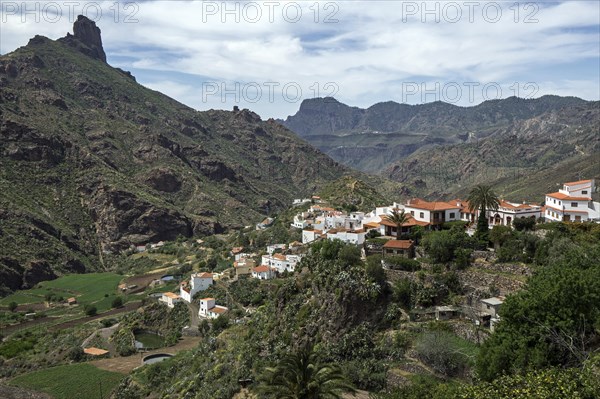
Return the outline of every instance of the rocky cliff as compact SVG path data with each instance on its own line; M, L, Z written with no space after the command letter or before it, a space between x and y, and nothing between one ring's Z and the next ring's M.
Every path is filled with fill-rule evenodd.
M313 193L320 185L338 178L348 171L274 121L265 121L249 110L198 112L168 97L139 85L130 74L107 65L98 26L80 16L74 24L74 34L55 41L38 35L26 45L0 59L0 291L31 286L40 279L52 278L63 273L99 269L107 253L117 253L132 246L185 236L219 233L227 228L249 224L289 204L293 198Z

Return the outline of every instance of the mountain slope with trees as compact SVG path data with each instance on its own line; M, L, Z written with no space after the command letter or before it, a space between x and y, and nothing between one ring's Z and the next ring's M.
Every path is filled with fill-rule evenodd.
M185 236L209 234L255 222L266 214L287 207L293 198L312 194L320 185L339 178L348 171L273 120L264 121L256 114L248 110L198 112L160 93L143 87L128 73L105 63L99 29L87 18L81 17L76 21L73 34L56 41L40 36L33 37L27 45L0 57L0 279L0 291L28 287L62 273L78 272L110 266L110 254L138 245Z

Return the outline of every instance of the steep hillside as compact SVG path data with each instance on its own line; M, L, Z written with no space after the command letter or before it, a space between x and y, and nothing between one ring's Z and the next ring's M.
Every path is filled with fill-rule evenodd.
M510 199L542 201L544 193L555 191L562 182L587 178L600 178L600 102L591 102L582 105L569 107L554 111L523 121L516 122L507 127L499 129L491 136L474 142L421 150L386 170L387 176L405 184L406 195L428 195L438 197L463 195L474 185L480 183L493 184L498 192Z
M420 105L410 105L391 102L378 103L366 109L362 109L345 105L332 98L321 98L306 100L301 104L299 111L281 123L338 161L352 167L369 172L380 172L393 163L404 158L419 149L441 144L457 144L488 136L497 130L513 123L531 118L553 110L557 110L569 106L586 104L584 100L572 97L543 96L537 99L522 99L513 97L502 100L487 101L473 107L461 107L439 101Z
M64 272L79 272L100 267L105 253L118 252L131 246L197 234L207 234L254 222L264 214L288 205L292 198L313 193L321 184L339 178L346 170L273 120L263 121L249 110L198 112L168 97L139 85L131 74L106 64L99 29L88 19L80 17L74 25L74 34L56 41L40 36L32 38L28 45L0 58L0 290L22 288Z

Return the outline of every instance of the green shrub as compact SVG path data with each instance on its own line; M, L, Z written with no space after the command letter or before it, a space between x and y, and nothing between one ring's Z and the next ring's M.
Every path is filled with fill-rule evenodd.
M391 269L395 270L412 271L417 271L421 269L421 265L417 260L411 259L406 258L402 256L386 256L384 259L385 264Z

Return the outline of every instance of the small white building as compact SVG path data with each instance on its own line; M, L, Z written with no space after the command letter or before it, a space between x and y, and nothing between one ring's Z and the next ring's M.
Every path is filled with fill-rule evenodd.
M600 222L600 202L592 202L592 194L595 189L595 182L592 178L591 180L583 180L574 182L564 183L563 188L557 192L546 194L545 203L545 212L544 216L546 220L553 221L581 222L586 221L595 221Z
M182 299L190 303L197 292L203 291L207 289L214 283L213 276L211 273L205 273L200 273L192 274L189 282L182 282L180 286L180 295Z
M273 245L268 245L266 248L268 254L271 255L276 251L279 250L284 251L287 249L287 245L285 244L271 244Z
M227 312L229 308L222 306L215 304L215 298L205 298L200 300L199 316L205 318L214 319Z
M323 230L317 229L307 229L302 231L302 242L303 244L307 244L313 242L318 239L324 237Z
M262 265L252 269L252 277L261 280L268 280L274 278L275 278L275 269L272 268L268 266Z
M520 203L515 203L501 200L497 210L490 210L486 211L489 225L491 226L498 225L502 225L511 226L513 221L518 218L532 218L536 219L542 216L542 207L536 204Z
M286 271L293 272L297 263L299 263L301 259L301 255L285 255L277 253L272 255L263 255L262 258L261 265L276 269L278 272L282 273Z
M437 225L446 222L461 220L461 206L455 202L454 203L439 201L430 202L417 198L409 201L405 206L405 212L411 215L416 221L429 223L432 225Z
M182 298L178 295L173 293L174 292L164 292L159 300L164 303L170 308L174 308L175 304L179 302L181 302Z
M327 232L327 238L330 240L339 240L346 243L356 245L361 245L365 242L366 232L363 230L356 230L336 229L332 229Z
M485 318L489 317L489 322L490 330L493 331L495 326L500 320L499 311L500 308L503 303L503 298L497 297L490 297L492 298L481 299L481 312L488 317L483 317L485 322Z

